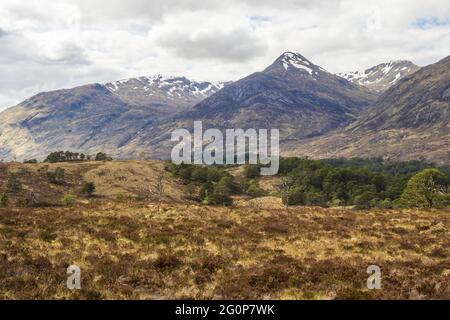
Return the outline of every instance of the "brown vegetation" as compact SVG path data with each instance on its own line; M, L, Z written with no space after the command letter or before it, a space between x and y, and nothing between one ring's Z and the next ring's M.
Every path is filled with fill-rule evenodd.
M40 204L44 201L57 204L46 207L29 207L16 205L23 194L11 195L12 204L0 211L0 298L13 299L262 299L450 299L450 236L450 210L356 210L345 208L290 207L286 209L272 197L262 198L257 205L243 199L231 207L204 206L183 201L183 188L170 176L164 182L165 197L161 204L140 198L138 192L145 176L135 169L152 171L148 183L155 184L162 164L155 162L113 162L101 164L57 164L66 170L64 186L51 184L37 171L42 165L13 165L0 175L0 194L5 190L6 178L11 171L16 172L24 190L32 191ZM96 197L79 199L73 207L61 207L61 197L71 189L78 193L83 181L93 181L96 186ZM82 288L79 292L66 289L66 268L74 264L81 267ZM374 264L382 269L382 289L371 291L366 288L367 267ZM118 191L128 195L127 201L115 199ZM108 192L103 181L111 185L112 191Z

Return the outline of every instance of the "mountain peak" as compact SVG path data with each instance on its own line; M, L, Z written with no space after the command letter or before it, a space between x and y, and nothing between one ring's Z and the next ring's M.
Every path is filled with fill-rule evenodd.
M280 76L285 76L285 72L294 72L295 74L306 75L311 77L315 80L318 73L325 72L324 69L314 64L302 55L298 53L290 52L285 52L280 56L278 57L272 65L266 68L264 72L269 73Z
M306 71L312 75L314 64L313 64L303 56L301 54L297 53L289 52L284 52L277 60L277 62L281 63L286 71L289 67L293 67L298 69L302 69Z
M375 92L382 93L400 81L404 77L417 71L419 67L410 61L406 60L391 60L391 61L379 64L364 71L355 71L347 73L340 73L338 75L356 84L364 86Z

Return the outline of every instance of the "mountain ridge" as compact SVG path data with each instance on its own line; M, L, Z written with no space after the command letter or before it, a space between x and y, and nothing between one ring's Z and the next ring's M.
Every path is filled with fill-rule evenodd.
M234 82L219 83L194 81L182 76L166 76L158 75L126 79L104 84L94 84L40 93L0 113L0 159L42 159L51 151L68 150L87 153L106 152L114 157L124 159L135 158L144 153L147 158L168 159L172 145L170 137L172 131L179 128L191 129L194 120L204 120L204 127L227 128L276 128L281 129L281 150L296 155L306 155L314 157L385 156L392 159L408 159L415 156L427 159L434 157L440 161L448 158L435 148L448 148L448 100L440 98L449 95L447 87L449 66L445 63L428 66L403 75L382 92L375 91L331 73L297 53L285 52L266 68ZM406 152L385 152L380 146L385 139L399 149L405 142ZM417 153L421 140L413 140L414 134L426 135L423 141L431 141L432 145ZM415 143L415 147L401 139L402 133ZM435 139L428 138L432 132L439 132ZM390 71L399 69L391 63ZM422 74L426 79L418 79ZM396 112L405 108L405 112ZM415 131L414 126L421 128Z
M388 62L379 64L363 71L356 71L345 73L338 73L338 75L356 84L366 87L376 93L382 93L389 89L392 86L396 84L403 78L415 72L421 68L408 60L393 60Z
M434 64L422 68L414 73L406 76L380 96L374 104L359 116L357 120L345 128L337 130L317 139L313 139L295 147L296 152L318 158L331 157L367 157L382 156L388 160L412 160L416 159L446 163L450 163L450 55Z

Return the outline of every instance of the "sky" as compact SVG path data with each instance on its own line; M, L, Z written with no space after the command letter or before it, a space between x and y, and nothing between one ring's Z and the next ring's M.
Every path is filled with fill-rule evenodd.
M450 2L446 0L243 0L150 0L0 0L0 110L13 105L37 93L91 83L104 83L131 77L159 74L170 75L182 75L195 80L216 81L236 80L266 67L285 51L299 52L313 62L333 73L366 69L377 64L392 60L410 60L421 66L436 62L450 54Z

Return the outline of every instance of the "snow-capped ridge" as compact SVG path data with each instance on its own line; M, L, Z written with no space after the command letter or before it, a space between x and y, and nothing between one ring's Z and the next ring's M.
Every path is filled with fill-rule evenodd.
M164 94L169 97L186 98L190 96L207 97L223 88L226 83L222 82L199 82L191 80L183 76L171 76L159 74L155 75L124 79L105 84L106 88L114 94L123 94L130 91L142 91L147 95L151 96L157 94Z
M376 92L383 92L393 85L397 84L402 78L417 71L420 68L408 60L392 60L388 62L379 64L363 71L354 71L346 73L338 73L337 75L346 79L349 81L359 85L365 86Z

